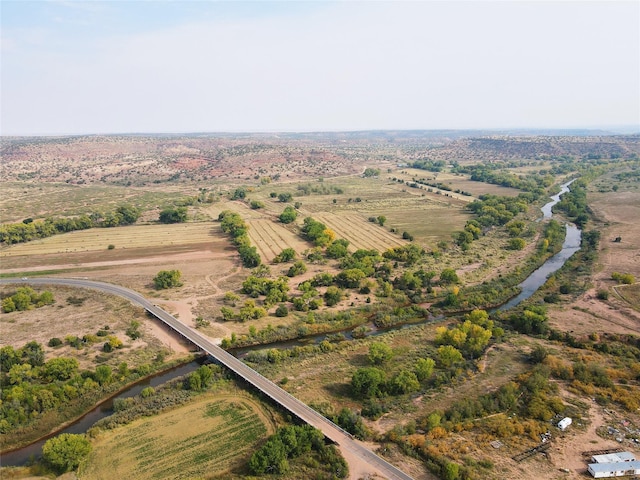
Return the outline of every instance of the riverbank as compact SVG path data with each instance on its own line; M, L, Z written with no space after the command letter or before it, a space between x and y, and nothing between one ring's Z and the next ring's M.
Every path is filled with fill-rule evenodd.
M201 364L203 357L198 360L192 355L159 366L157 370L128 384L112 385L116 389L108 392L106 397L100 396L99 401L97 395L87 398L80 404L66 413L51 412L49 422L38 422L38 429L26 429L22 435L14 433L3 435L3 440L1 456L3 465L24 465L33 457L40 455L42 446L47 439L61 433L83 433L98 420L110 414L112 410L113 401L117 398L124 398L138 394L142 389L148 386L157 386L173 378L184 375L196 369ZM50 429L50 425L57 421L56 427ZM64 420L60 421L61 416Z

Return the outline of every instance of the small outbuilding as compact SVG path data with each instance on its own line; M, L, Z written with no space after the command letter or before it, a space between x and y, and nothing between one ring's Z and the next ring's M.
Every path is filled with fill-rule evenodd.
M636 475L640 475L640 461L625 461L627 462L605 463L593 463L588 465L588 472L595 478L608 478L625 476Z
M566 417L564 418L558 422L557 426L561 431L565 431L572 423L572 419L570 417Z

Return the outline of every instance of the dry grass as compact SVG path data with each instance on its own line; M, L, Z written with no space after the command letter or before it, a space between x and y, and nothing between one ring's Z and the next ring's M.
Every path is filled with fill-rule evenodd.
M19 348L34 340L43 345L47 359L63 356L77 358L82 368L95 368L96 361L105 362L114 367L124 360L132 367L144 363L150 363L158 353L168 349L152 333L153 321L149 319L141 308L134 306L126 300L89 289L77 289L59 286L38 287L37 291L48 290L54 294L55 304L22 312L0 313L0 346L11 346ZM87 335L94 335L105 326L109 326L109 335L114 335L124 342L124 348L105 355L102 351L102 345L107 340L100 336L101 341L77 349L68 345L52 348L47 346L48 341L55 336L63 340L68 335L80 337ZM124 333L133 320L141 323L142 338L132 342ZM3 286L0 291L2 297L15 291L12 286ZM67 301L71 296L81 300L81 305L72 305Z
M317 214L314 218L322 222L335 232L338 238L342 238L348 240L353 250L358 249L373 249L382 252L394 247L405 245L407 242L401 239L400 235L390 233L387 229L368 221L359 214L343 212L339 214L327 213Z
M269 219L252 219L247 222L249 226L249 236L253 245L257 248L264 263L269 263L280 253L286 248L293 248L298 254L310 248L311 245L307 243L297 235L282 225Z
M164 225L137 225L109 228L94 228L87 230L71 232L12 246L2 249L0 258L16 256L54 254L59 253L92 252L106 251L109 245L113 245L118 249L152 248L156 247L198 244L208 242L221 243L225 241L224 236L220 230L219 224L205 222Z
M106 479L119 478L138 479L167 478L202 478L214 474L216 478L221 478L235 470L242 469L250 456L264 438L275 431L275 425L271 416L258 401L245 393L227 394L214 393L201 396L194 402L161 415L136 421L130 425L102 433L93 443L93 450L79 477L85 479Z

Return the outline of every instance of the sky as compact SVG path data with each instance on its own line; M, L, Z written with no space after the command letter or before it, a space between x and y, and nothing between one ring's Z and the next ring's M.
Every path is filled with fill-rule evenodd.
M45 135L134 133L346 131L416 129L608 128L627 126L640 130L640 1L482 1L285 1L55 1L1 0L0 5L0 135Z

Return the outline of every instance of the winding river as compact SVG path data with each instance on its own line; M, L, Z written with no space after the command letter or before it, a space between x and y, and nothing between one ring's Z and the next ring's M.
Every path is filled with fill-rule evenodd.
M189 373L197 369L201 363L194 361L143 380L129 387L113 397L107 400L64 429L51 435L56 435L62 433L85 433L96 421L113 414L113 403L115 399L135 396L143 389L148 386L155 387L175 378ZM562 267L571 256L580 249L581 237L581 232L575 225L567 224L565 240L561 251L550 258L519 285L521 292L496 310L503 311L512 308L533 295L545 282L548 277ZM32 460L41 456L43 443L50 437L46 437L23 448L2 454L1 462L2 466L19 466L28 464ZM568 192L572 180L562 185L559 193L551 197L551 201L542 207L543 219L552 218L552 207L559 202L562 194ZM280 344L302 345L301 340L293 340L288 342L243 348L232 352L236 356L240 356L248 351L267 348L272 348ZM305 344L316 343L325 338L326 334L309 339L301 339ZM404 324L389 329L405 328Z

